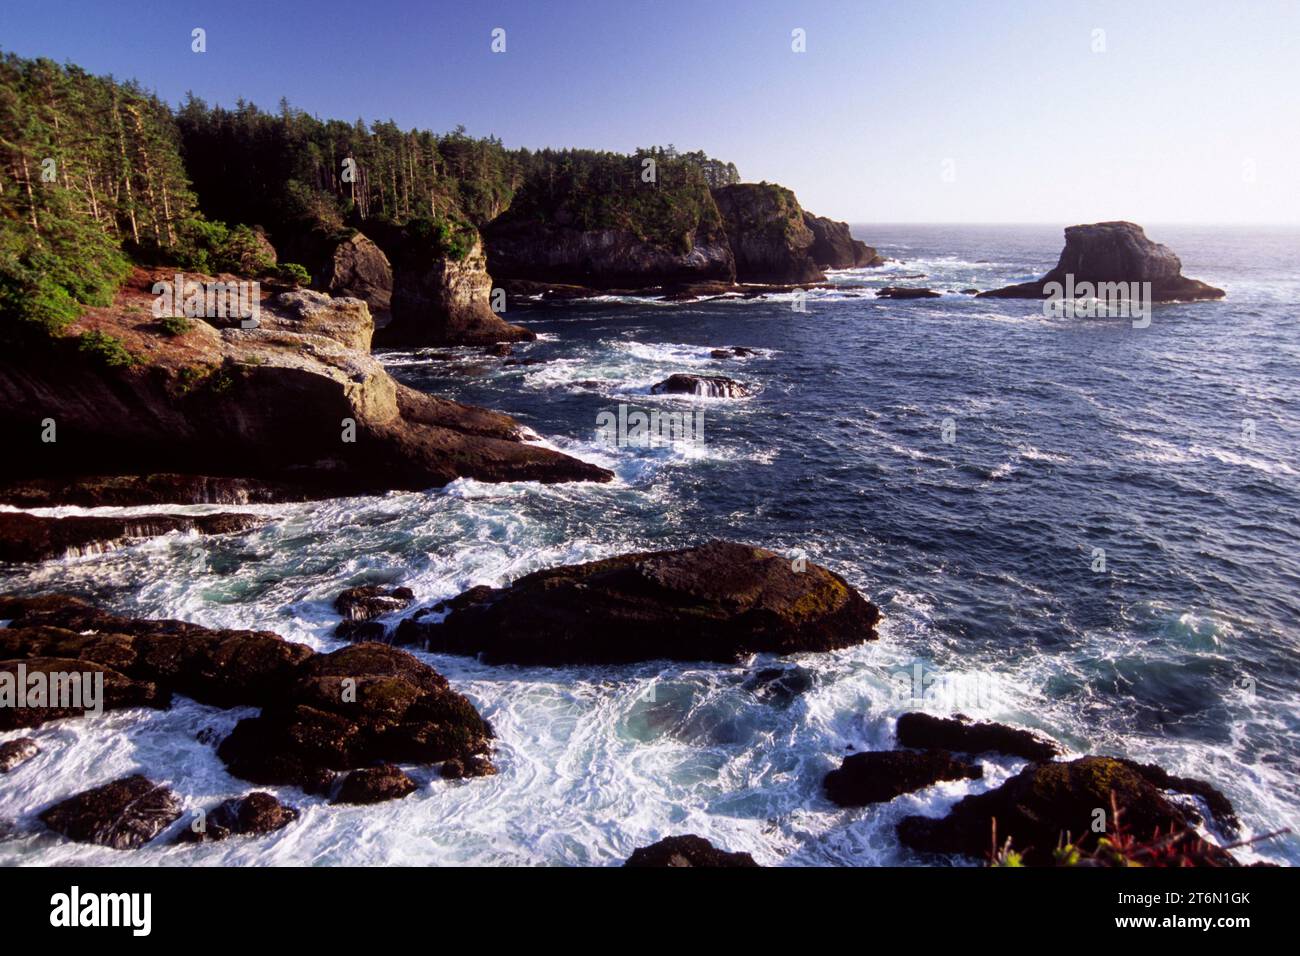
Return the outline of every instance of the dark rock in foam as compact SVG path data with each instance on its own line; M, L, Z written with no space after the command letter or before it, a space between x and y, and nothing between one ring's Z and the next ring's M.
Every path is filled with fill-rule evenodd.
M742 852L728 852L717 848L703 838L692 834L665 838L649 846L636 849L623 866L636 868L685 867L719 868L758 867L750 854Z
M858 752L844 759L842 767L827 774L823 782L828 798L841 806L856 807L889 801L900 795L925 788L941 781L982 778L982 768L943 750L911 751Z
M426 641L431 650L483 656L488 662L531 664L614 663L658 659L733 661L744 654L832 650L875 639L879 610L835 573L809 562L798 571L791 559L761 548L717 540L694 548L634 554L532 573L501 589L479 587L444 605L450 612L442 623L407 618L398 629L407 642Z

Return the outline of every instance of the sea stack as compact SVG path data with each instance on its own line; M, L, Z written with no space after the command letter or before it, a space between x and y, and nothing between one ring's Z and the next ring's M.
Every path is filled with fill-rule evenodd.
M1223 298L1224 291L1181 274L1181 261L1172 250L1147 238L1141 226L1124 220L1067 227L1065 231L1066 244L1056 266L1041 279L980 293L980 297L1009 298L1047 298L1051 296L1050 283L1067 284L1067 276L1072 276L1074 285L1082 283L1150 282L1152 302L1189 301Z

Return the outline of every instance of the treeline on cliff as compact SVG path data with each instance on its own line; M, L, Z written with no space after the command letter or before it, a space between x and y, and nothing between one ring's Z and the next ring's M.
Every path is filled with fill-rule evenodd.
M310 260L314 250L294 248L294 244L336 238L352 227L383 237L390 226L414 226L408 233L440 237L442 254L458 259L472 244L475 231L503 215L596 228L628 228L648 238L674 244L701 219L716 214L708 201L708 188L740 181L736 167L698 152L680 153L672 146L643 148L631 154L579 149L507 150L497 137L471 138L461 126L447 134L401 129L393 122L321 120L282 102L272 114L242 100L232 109L210 106L192 95L176 114L187 166L206 215L220 220L265 224L277 246L290 248L295 256ZM645 189L645 159L653 159L653 189Z
M106 304L130 268L128 255L152 257L180 246L196 207L179 153L177 133L168 105L134 85L92 76L74 66L62 67L48 60L25 60L8 53L0 66L0 311L37 331L56 331L77 317L81 304Z
M209 105L191 95L177 111L135 83L92 76L74 66L6 54L0 62L0 318L0 335L28 329L55 336L88 305L106 305L135 262L169 264L204 272L228 271L301 280L301 267L277 264L257 226L266 228L281 258L309 261L355 229L420 247L421 254L461 259L478 243L479 229L495 220L521 219L588 229L619 228L666 247L688 246L698 227L720 228L708 189L740 180L735 165L669 146L638 149L631 154L579 149L507 150L498 138L471 138L461 127L445 134L399 128L394 122L320 120L282 102L274 114L242 101L232 109Z
M0 61L0 338L11 343L39 343L55 339L87 306L108 304L135 262L171 264L200 271L230 271L256 275L281 274L296 284L306 274L291 265L279 266L264 239L248 226L203 218L181 152L180 132L169 106L134 83L93 76L74 66L6 54ZM113 344L92 333L80 341L85 350L116 355Z

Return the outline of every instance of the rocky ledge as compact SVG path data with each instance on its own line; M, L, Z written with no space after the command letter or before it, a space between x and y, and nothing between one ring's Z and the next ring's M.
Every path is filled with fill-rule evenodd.
M431 610L449 612L441 623L420 615L403 621L398 630L399 641L425 643L433 651L480 655L488 662L527 664L617 663L659 659L729 661L754 652L786 653L833 650L875 639L880 611L837 575L822 567L743 544L715 541L694 548L627 555L532 573L502 589L477 587Z
M327 654L318 654L301 663L285 693L258 716L240 721L217 750L234 775L261 785L294 785L310 792L325 792L338 771L363 769L377 763L436 763L456 759L465 761L488 752L493 731L468 700L451 689L444 677L406 652L383 644L361 643ZM362 775L349 786L348 793L376 793L372 775ZM403 795L386 783L379 789L394 796Z
M113 306L89 310L73 330L114 336L133 359L117 366L62 349L0 357L0 436L9 450L0 483L43 481L48 494L71 476L148 476L159 472L255 479L260 494L275 497L275 488L287 485L293 498L304 489L317 496L437 487L463 476L483 480L606 481L610 472L524 441L521 426L507 416L445 400L399 385L360 345L369 343L373 320L364 302L301 292L265 296L259 328L241 328L238 319L191 320L178 334L164 334L150 316L153 280L171 277L139 269ZM201 481L173 485L177 494L203 489ZM120 481L112 487L119 504L129 489ZM156 498L166 486L144 489Z
M1081 283L1109 283L1150 282L1152 301L1190 301L1223 298L1224 291L1181 275L1181 261L1169 248L1148 239L1142 227L1131 222L1115 221L1069 227L1065 229L1065 245L1056 267L1039 280L979 293L979 297L1008 298L1048 298L1050 293L1044 289L1050 283L1068 284L1067 277L1071 277L1075 286Z
M444 677L406 652L386 645L362 643L325 655L266 631L216 630L181 621L126 618L100 610L75 597L55 594L36 597L0 596L0 618L10 622L0 630L0 670L104 673L106 707L165 706L174 692L217 707L262 706L260 715L241 720L217 750L233 774L254 783L295 785L312 792L327 792L339 771L358 770L379 763L437 764L450 761L450 778L491 775L490 748L491 728L469 701L451 689ZM85 711L54 707L4 708L0 716L21 714L22 726L35 726L53 719L79 716Z
M1228 832L1237 826L1228 800L1213 787L1200 781L1171 776L1159 768L1118 758L1091 756L1065 762L1032 763L995 790L962 798L945 818L905 817L896 828L902 844L919 851L987 858L995 839L1000 848L1008 839L1027 865L1052 865L1057 848L1067 836L1083 851L1093 851L1102 835L1114 840L1119 831L1144 843L1157 835L1167 838L1183 833L1179 849L1198 862L1214 865L1235 865L1235 861L1227 851L1200 841L1188 831L1203 820L1201 813L1188 802L1174 802L1165 791L1196 795L1209 807L1211 819ZM1098 834L1093 826L1099 819L1105 822L1105 832ZM1119 824L1115 824L1113 807L1119 807Z
M0 512L0 561L32 562L105 551L140 540L167 534L174 531L213 535L240 533L263 526L268 519L249 514L221 513L197 516L154 514L123 516L83 516L49 517L16 512Z
M990 722L974 722L960 714L953 718L941 718L922 712L912 712L899 716L896 726L897 743L901 746L911 748L934 748L973 754L994 752L1039 761L1051 760L1062 753L1062 749L1055 741L1031 731Z

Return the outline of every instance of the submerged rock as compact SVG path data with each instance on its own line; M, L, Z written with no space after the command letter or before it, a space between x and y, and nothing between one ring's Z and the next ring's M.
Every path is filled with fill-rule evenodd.
M1112 834L1112 793L1119 808L1123 832L1143 842L1158 833L1165 836L1190 828L1198 822L1198 814L1174 803L1161 791L1172 782L1187 790L1190 783L1204 792L1213 792L1221 809L1228 801L1208 784L1168 777L1162 770L1118 758L1090 756L1069 762L1032 763L995 790L963 798L944 819L910 815L898 824L898 836L904 845L920 851L981 857L988 854L993 841L992 828L995 819L999 845L1010 837L1012 846L1029 865L1051 865L1055 848L1066 834L1086 850L1092 848L1099 836L1092 828L1100 810ZM1209 860L1222 866L1236 863L1226 851L1213 847L1207 850Z
M465 779L475 777L489 776L497 774L497 769L487 756L479 754L463 758L454 758L445 762L440 769L441 776L446 779Z
M730 347L732 348L716 349L711 351L710 356L715 359L725 359L734 358L751 357L758 354L756 350L745 347Z
M1056 267L1039 280L979 293L979 297L1008 298L1045 298L1049 295L1045 288L1049 283L1067 284L1067 276L1073 276L1073 283L1112 283L1151 282L1152 301L1185 301L1222 298L1226 293L1205 283L1182 276L1180 259L1167 247L1147 239L1142 227L1131 222L1113 221L1065 228L1065 245Z
M840 806L857 807L889 801L902 794L925 788L941 781L982 778L982 768L943 750L909 751L859 752L846 758L840 768L827 774L824 780L824 787L829 798Z
M755 673L746 680L743 686L762 701L780 707L787 707L814 685L814 673L800 666L784 668L766 668Z
M31 738L24 737L9 741L0 744L0 773L7 773L37 756L41 752L38 744Z
M714 847L709 841L694 834L665 838L647 847L636 849L625 863L624 867L696 867L717 868L758 867L750 854L742 852L728 852Z
M367 767L377 762L434 763L488 753L492 730L467 699L451 689L443 676L404 651L382 644L364 643L311 658L298 668L294 682L281 699L258 715L241 721L217 749L232 774L255 783L296 785L310 792L322 792L331 782L335 772Z
M876 292L876 298L903 299L935 298L941 297L941 293L928 288L910 287L891 287L880 288Z
M425 640L430 650L481 655L488 662L530 664L616 663L658 659L732 661L744 654L832 650L874 639L880 611L837 575L811 562L797 572L790 559L764 549L721 540L673 551L638 553L532 573L501 589L479 587L443 605L451 611L441 624L408 618L399 626L399 638L409 643Z
M385 588L379 585L365 585L345 589L335 600L334 607L345 620L356 621L366 621L384 614L403 610L413 602L415 596L413 591L407 587Z
M299 818L299 810L283 804L272 795L264 792L252 792L241 798L232 798L224 801L204 816L200 827L191 826L182 831L177 839L180 843L221 841L233 836L259 836L282 829Z
M414 601L414 592L405 587L387 588L377 585L366 585L347 589L337 597L334 606L344 619L336 629L336 636L351 641L385 641L388 630L383 623L373 620L385 614L398 612L409 606Z
M744 383L722 376L704 376L679 373L672 375L667 379L652 386L651 394L682 394L702 397L729 398L747 397L755 394L755 389Z
M372 804L405 797L417 789L415 782L399 768L389 763L377 767L354 770L344 779L339 792L332 802L336 804Z
M49 517L16 512L0 512L0 561L24 562L41 561L108 550L133 542L178 531L212 535L241 533L267 524L267 518L249 514L221 513L198 516L158 514L123 516L85 516Z
M935 748L974 754L989 752L996 752L1038 761L1050 760L1062 753L1062 749L1053 741L1031 731L989 722L972 722L966 717L942 718L921 712L913 712L899 716L896 727L897 740L901 746L915 748Z
M181 800L169 788L155 784L142 775L133 775L81 793L47 809L40 814L40 819L50 828L77 842L98 844L116 849L132 849L149 842L181 816Z

